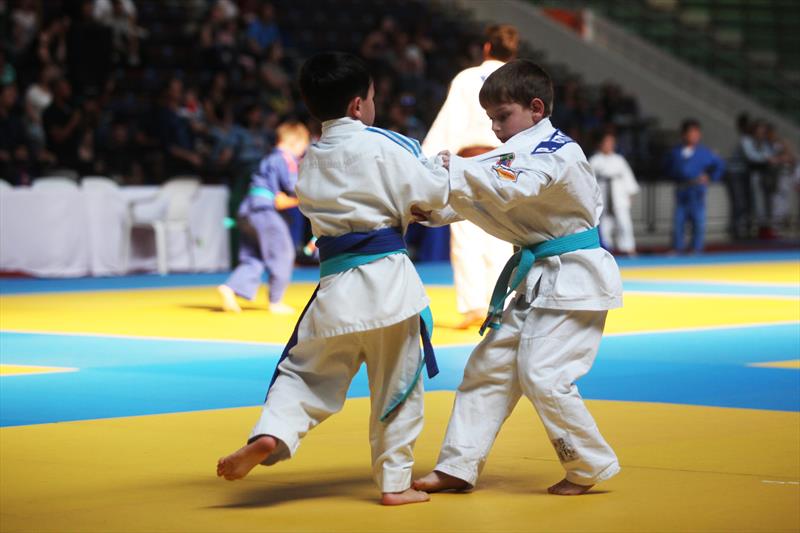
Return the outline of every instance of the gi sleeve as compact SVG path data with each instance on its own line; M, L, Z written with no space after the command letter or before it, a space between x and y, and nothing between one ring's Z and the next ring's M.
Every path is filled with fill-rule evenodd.
M450 187L452 196L472 202L477 205L485 202L494 206L502 211L510 210L530 197L538 194L553 181L552 177L542 170L541 165L537 165L531 157L524 154L514 154L520 161L513 161L513 165L504 162L502 158L493 158L486 160L470 159L454 156L450 157Z
M278 185L280 190L292 196L295 196L295 189L297 178L297 173L290 170L289 165L282 157L271 160L272 168L276 175Z
M430 160L419 159L406 150L399 148L384 151L381 156L383 160L379 166L384 183L390 185L395 202L401 212L410 217L412 206L426 212L445 208L449 198L449 181L447 169Z

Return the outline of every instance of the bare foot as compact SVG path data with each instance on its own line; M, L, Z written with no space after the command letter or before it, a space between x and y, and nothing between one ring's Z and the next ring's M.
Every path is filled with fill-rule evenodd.
M425 492L420 491L410 488L402 492L398 493L382 493L381 503L384 505L391 506L425 502L430 501L430 496Z
M241 312L241 308L236 300L236 296L233 290L229 287L225 285L219 285L217 290L222 300L222 307L224 311L237 313Z
M589 491L594 485L581 485L573 483L564 478L563 480L547 489L550 494L572 496L581 495Z
M460 491L468 489L470 487L467 482L459 478L435 470L425 476L414 481L412 484L413 489L429 492L438 492L448 490L453 490Z
M265 435L245 446L228 456L218 460L217 469L217 476L222 477L230 481L243 478L256 466L264 461L273 452L277 445L277 440L271 436Z
M484 321L486 317L486 313L481 311L470 311L462 315L463 319L459 324L455 326L455 329L462 329L460 330L468 329L472 327L477 327L481 326Z
M289 315L295 313L295 309L292 307L285 304L281 302L275 303L269 303L269 311L274 314Z

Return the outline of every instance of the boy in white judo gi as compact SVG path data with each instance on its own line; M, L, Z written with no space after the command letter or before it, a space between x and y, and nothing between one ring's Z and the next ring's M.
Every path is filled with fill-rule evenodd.
M639 186L629 165L623 156L615 152L616 146L616 136L611 132L606 132L602 137L598 150L589 160L598 182L604 202L604 208L599 227L603 243L608 249L633 256L636 252L633 223L631 216L631 207L632 199L639 191Z
M615 454L599 432L574 383L591 368L599 346L608 309L621 306L622 284L614 257L600 247L597 226L602 209L601 195L594 176L580 146L550 124L553 98L552 82L546 72L528 60L515 60L498 69L486 81L480 92L480 101L492 121L493 130L504 144L490 152L472 159L449 156L451 208L490 233L519 247L498 281L484 328L492 328L472 353L456 395L453 412L435 471L414 482L415 489L431 491L474 487L501 426L523 394L534 404L566 473L565 479L548 489L553 494L573 495L585 493L591 486L616 474L620 468ZM446 212L416 213L434 222L441 222ZM504 301L511 290L517 293L504 310Z
M246 446L218 462L217 475L230 480L242 478L258 464L270 465L293 456L306 432L342 408L351 381L362 362L366 363L371 395L370 440L374 478L382 493L382 503L392 505L428 501L428 494L411 488L414 444L423 424L423 387L420 375L424 365L432 376L437 372L429 339L431 325L426 316L429 302L420 279L405 250L402 234L412 219L411 208L444 209L448 196L448 172L442 167L424 166L418 142L390 131L369 127L374 119L374 86L363 62L350 54L324 53L310 58L300 71L300 86L309 111L322 122L322 137L310 147L301 165L296 191L301 211L310 219L321 257L321 280L314 297L303 312L278 367L260 417ZM425 357L419 349L422 336Z
M295 259L295 249L288 224L279 211L296 207L298 202L294 195L299 160L308 148L310 137L308 129L301 123L283 123L276 128L277 142L275 149L263 157L251 178L250 190L238 208L238 217L246 221L249 231L242 231L239 255L239 264L224 283L216 288L222 300L222 310L239 313L241 309L236 299L237 295L254 302L265 269L269 276L269 311L276 314L294 314L294 309L281 301L290 281Z

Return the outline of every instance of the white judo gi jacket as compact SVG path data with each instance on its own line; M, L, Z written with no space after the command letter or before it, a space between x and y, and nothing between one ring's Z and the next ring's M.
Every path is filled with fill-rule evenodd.
M415 204L425 209L440 209L446 205L449 190L447 170L441 167L426 166L418 143L393 132L368 127L358 120L343 118L324 122L320 140L311 146L301 164L296 190L300 210L310 219L314 236L336 236L351 232L365 232L388 227L399 227L403 232L412 220L410 210ZM309 308L298 330L298 340L329 337L380 328L401 322L425 309L429 304L423 285L410 259L405 254L395 254L360 267L322 278L316 299Z
M450 205L459 214L475 223L491 235L519 246L527 246L590 229L598 225L603 206L601 194L590 165L578 144L553 127L549 119L544 119L536 125L519 133L491 152L469 159L452 156L450 164ZM538 283L538 292L531 306L552 309L589 310L607 310L622 306L622 285L618 267L612 255L603 248L571 252L537 261L519 291L525 290L529 300Z

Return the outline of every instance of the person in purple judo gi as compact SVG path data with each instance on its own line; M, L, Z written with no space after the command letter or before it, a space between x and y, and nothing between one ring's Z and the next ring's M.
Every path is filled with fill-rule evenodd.
M251 301L255 300L265 269L269 277L269 311L278 314L291 314L295 310L281 301L290 281L295 259L295 248L288 225L279 211L294 208L299 204L294 192L298 171L298 161L308 148L310 136L307 127L301 123L283 123L277 129L277 143L274 150L261 159L256 171L252 175L250 188L238 211L239 227L243 231L239 254L239 264L224 283L217 288L221 297L223 310L233 312L241 312L237 296Z

